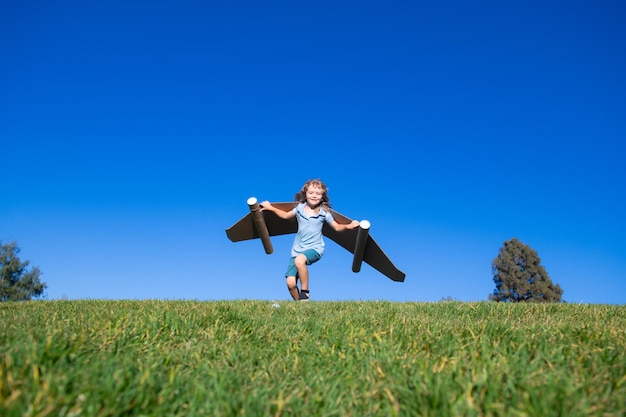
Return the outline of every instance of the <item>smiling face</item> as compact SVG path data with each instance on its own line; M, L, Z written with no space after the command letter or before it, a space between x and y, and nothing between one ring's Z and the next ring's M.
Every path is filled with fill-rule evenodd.
M307 203L310 207L315 208L323 202L323 198L325 190L317 184L310 184L306 191L306 199Z
M326 210L330 208L327 186L319 179L313 179L306 182L298 193L295 194L294 201L305 203L311 208L316 210L323 205Z

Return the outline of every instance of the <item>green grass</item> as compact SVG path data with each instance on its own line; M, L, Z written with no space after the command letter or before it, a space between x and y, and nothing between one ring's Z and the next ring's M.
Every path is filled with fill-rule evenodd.
M0 303L0 416L278 416L283 415L364 416L624 416L626 408L626 306L554 304L511 305L499 303L281 302L279 308L267 301L107 301L92 300Z

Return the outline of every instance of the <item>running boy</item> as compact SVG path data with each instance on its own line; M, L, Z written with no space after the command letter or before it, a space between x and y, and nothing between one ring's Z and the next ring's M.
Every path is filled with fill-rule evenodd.
M288 212L278 209L271 205L270 201L265 201L260 204L262 209L271 211L283 219L290 219L296 217L298 224L298 230L293 243L289 264L286 274L286 281L290 294L294 300L309 301L309 276L307 266L317 261L322 257L325 245L322 235L322 226L327 222L334 230L341 231L358 227L360 223L355 220L348 224L339 224L332 217L327 189L324 183L317 178L306 182L300 191L295 196L295 201L300 203L292 210ZM301 291L298 290L297 281L299 277L301 284Z

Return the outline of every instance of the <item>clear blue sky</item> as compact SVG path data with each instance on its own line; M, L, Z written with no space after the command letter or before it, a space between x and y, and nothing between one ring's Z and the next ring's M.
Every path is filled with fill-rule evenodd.
M273 237L275 254L267 256L260 241L231 243L224 230L247 213L247 197L289 202L306 180L317 176L328 184L334 209L350 217L372 221L371 234L407 277L404 283L394 283L365 264L359 274L351 272L351 255L329 240L324 258L311 268L311 297L316 300L438 301L446 297L467 301L485 300L494 288L490 266L505 240L516 237L537 251L552 280L562 286L567 302L626 303L626 24L626 5L619 1L442 2L400 1L64 1L54 2L22 0L0 4L0 153L1 159L0 240L18 242L22 257L42 269L49 299L289 299L283 277L293 236Z

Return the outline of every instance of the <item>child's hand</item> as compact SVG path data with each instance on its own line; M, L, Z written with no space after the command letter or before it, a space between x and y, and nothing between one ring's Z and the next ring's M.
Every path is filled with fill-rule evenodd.
M261 202L260 205L261 209L269 209L274 208L273 207L270 202L266 200L266 201Z
M356 220L354 220L350 223L349 228L350 229L354 229L360 226L360 222Z

